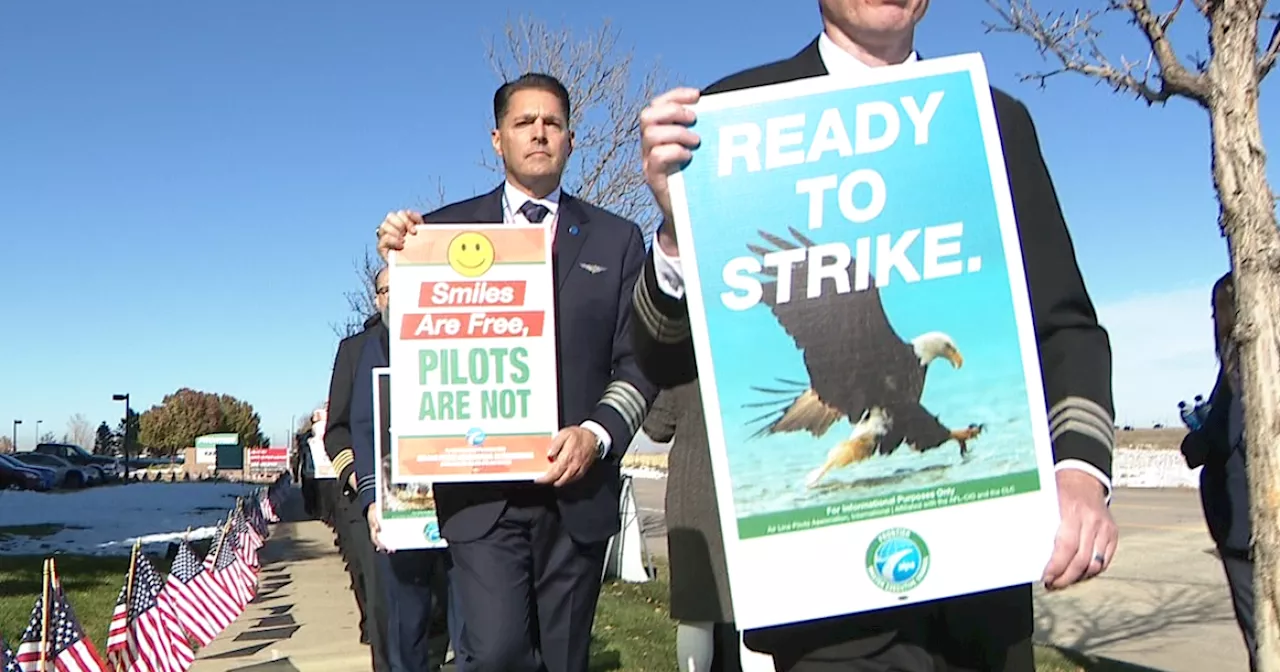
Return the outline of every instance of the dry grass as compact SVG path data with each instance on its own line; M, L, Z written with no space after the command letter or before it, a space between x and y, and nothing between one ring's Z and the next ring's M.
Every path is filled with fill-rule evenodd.
M1180 428L1163 428L1159 429L1138 429L1117 431L1116 442L1118 448L1145 450L1178 450L1187 430Z
M652 469L662 471L666 471L668 467L668 455L665 453L649 453L639 454L627 453L622 460L622 466L627 468L640 469Z

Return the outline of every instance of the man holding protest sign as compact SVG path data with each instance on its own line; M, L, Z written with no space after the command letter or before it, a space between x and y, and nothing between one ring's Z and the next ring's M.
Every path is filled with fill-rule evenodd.
M1060 524L1042 580L1050 590L1061 589L1105 572L1116 551L1117 529L1108 509L1113 435L1110 340L1098 321L1074 259L1071 241L1026 108L1005 93L991 90L1028 287L1055 469ZM683 271L675 227L668 177L688 164L702 140L691 128L695 114L689 107L703 96L827 76L855 80L870 68L914 61L913 31L928 9L928 0L820 0L823 33L793 57L732 75L701 91L678 88L654 100L641 114L644 174L665 217L634 296L636 355L647 376L665 389L698 379ZM1033 612L1030 584L869 612L750 630L744 636L749 647L772 654L778 670L1033 670ZM782 138L800 136L779 118L763 143L760 135L739 134L763 148L764 161L778 166L814 162L821 150L778 152ZM720 294L730 311L744 311L760 299L745 273L737 276L726 266L723 281L745 295ZM810 203L810 229L821 227L822 214L813 210L827 187L810 180L805 191L798 182L794 193ZM823 135L823 141L850 157L849 136L866 141L870 132ZM785 299L780 269L772 306L804 298L803 276ZM841 186L840 214L854 222L867 221L852 203L851 189ZM937 105L930 99L905 108L912 124L931 115ZM967 444L981 427L950 431L964 458ZM883 207L883 184L870 179L873 206ZM720 175L727 175L724 129L720 128ZM915 145L928 141L927 125L916 124ZM761 170L753 154L744 157L749 172ZM809 411L826 415L834 409L810 403ZM960 356L949 348L939 351L959 366ZM880 450L892 452L903 437L898 436ZM747 257L742 269L761 270ZM808 293L813 297L815 276L810 274ZM866 606L848 604L848 614ZM879 437L892 432L881 423ZM925 231L926 259L931 240ZM797 250L773 252L780 257Z
M431 236L433 223L539 225L551 228L558 390L537 390L534 395L558 394L559 430L546 453L550 467L536 482L436 483L434 489L441 530L454 562L450 577L464 625L459 648L468 672L586 672L590 639L608 539L619 531L620 461L658 391L638 371L631 348L631 296L646 255L638 226L561 191L561 178L573 144L569 93L557 79L543 74L527 74L503 85L495 92L493 146L505 165L506 181L492 192L422 215L406 211L390 213L378 229L380 254L405 249L405 236ZM493 254L477 275L495 263Z

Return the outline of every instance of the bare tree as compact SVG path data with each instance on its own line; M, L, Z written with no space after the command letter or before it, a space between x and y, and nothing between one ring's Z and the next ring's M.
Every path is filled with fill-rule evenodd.
M1227 239L1236 290L1237 322L1234 337L1239 344L1247 443L1260 449L1251 451L1248 460L1255 558L1255 589L1259 670L1280 672L1280 512L1280 458L1270 448L1280 444L1280 232L1277 228L1276 197L1268 182L1259 110L1259 86L1275 67L1280 49L1280 13L1268 13L1265 0L1169 0L1163 13L1153 9L1149 0L1104 0L1096 10L1044 14L1033 9L1031 0L987 0L1002 20L988 26L989 31L1017 33L1030 38L1053 65L1050 70L1022 77L1042 84L1056 74L1073 72L1089 76L1151 105L1179 97L1193 102L1208 112L1212 143L1212 175L1220 206L1218 226ZM1111 61L1100 46L1098 20L1116 13L1137 27L1149 48L1141 59ZM1210 56L1184 64L1170 37L1170 27L1184 8L1206 26ZM1265 42L1260 42L1266 20L1275 22Z
M7 436L0 436L0 454L7 453L11 453L15 452L13 440Z
M361 331L365 321L377 312L375 301L375 284L376 276L382 267L382 262L378 255L367 246L362 255L353 262L353 269L358 280L355 289L343 293L347 303L347 312L343 322L330 324L334 332L340 338L351 336Z
M345 338L361 331L365 321L377 313L375 287L376 277L383 266L382 259L369 247L365 247L361 257L354 259L353 266L357 280L356 288L344 293L348 308L345 319L339 323L331 323L331 327L338 338ZM445 204L445 194L442 182L437 177L434 196L422 198L417 206L421 211L428 211Z
M66 430L66 438L68 442L89 449L93 447L95 436L95 428L83 414L78 413L69 418Z
M666 89L667 77L657 63L636 67L633 50L617 47L619 34L607 20L598 30L578 39L566 27L554 28L539 20L522 18L508 22L501 37L490 40L487 46L489 62L501 81L509 81L531 71L553 75L564 83L570 94L572 110L569 123L575 134L575 148L566 171L564 188L582 199L640 224L647 244L660 218L644 181L639 154L639 113L648 102ZM486 151L481 165L501 173L501 163Z

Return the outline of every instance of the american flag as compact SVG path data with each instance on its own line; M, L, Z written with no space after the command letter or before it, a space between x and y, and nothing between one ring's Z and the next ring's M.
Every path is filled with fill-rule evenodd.
M15 654L5 641L0 635L0 672L22 672L21 668L18 663Z
M244 508L238 508L234 516L233 531L238 541L240 557L247 567L255 569L259 566L257 551L263 544L263 539L249 523Z
M138 553L135 560L132 588L129 592L127 615L128 623L126 645L109 652L114 662L132 672L185 672L194 660L194 654L182 629L173 603L169 596L162 594L163 582L145 554Z
M279 519L275 511L275 507L270 487L259 491L258 495L259 505L259 510L266 521L271 522L278 522Z
M268 522L264 516L260 507L246 506L245 511L250 525L260 538L266 539L269 532Z
M239 542L233 530L220 534L218 544L205 562L206 568L225 591L236 599L237 604L241 609L253 599L256 585L256 577L250 569L239 556ZM216 559L211 568L209 567L211 558Z
M42 659L57 672L107 672L107 668L101 657L81 626L58 581L52 578L49 590L49 613L47 650L44 641L44 595L38 598L32 611L29 623L21 638L16 658L21 672L40 672Z
M121 667L117 661L122 660L120 651L127 650L128 638L128 585L121 587L111 618L106 646L106 658L116 667Z
M184 540L180 545L162 593L171 597L181 624L202 646L207 645L241 613L233 600L208 583L206 572L188 543Z

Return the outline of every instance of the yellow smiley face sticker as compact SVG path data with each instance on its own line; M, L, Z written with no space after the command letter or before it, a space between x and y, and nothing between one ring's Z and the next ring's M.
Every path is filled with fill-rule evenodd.
M495 253L493 245L489 238L481 233L475 232L464 232L454 237L449 244L447 252L447 258L450 266L463 277L478 277L487 272L494 263Z

